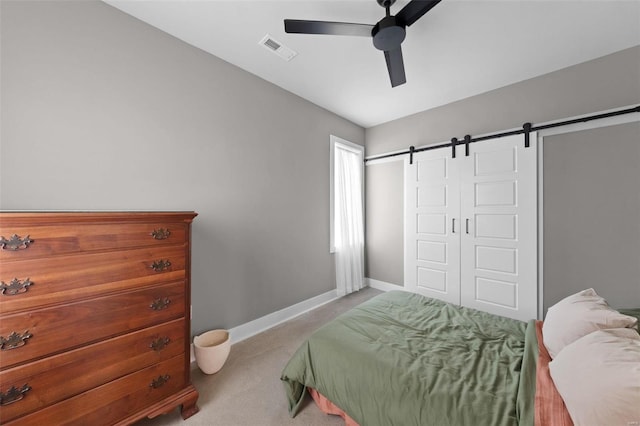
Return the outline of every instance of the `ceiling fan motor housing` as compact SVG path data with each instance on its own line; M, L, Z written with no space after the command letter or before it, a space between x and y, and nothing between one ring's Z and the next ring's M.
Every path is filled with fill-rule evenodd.
M377 0L378 4L382 7L385 8L389 7L394 4L396 0Z
M373 44L378 50L385 51L395 50L395 49L399 48L406 35L405 26L394 16L387 16L376 24L372 30Z

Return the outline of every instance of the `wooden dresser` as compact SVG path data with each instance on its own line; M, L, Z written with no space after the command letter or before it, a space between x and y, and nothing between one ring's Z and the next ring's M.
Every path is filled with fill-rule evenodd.
M171 411L179 406L185 419L197 412L197 392L190 381L190 227L196 212L110 212L26 213L0 212L0 424L21 425L123 425Z

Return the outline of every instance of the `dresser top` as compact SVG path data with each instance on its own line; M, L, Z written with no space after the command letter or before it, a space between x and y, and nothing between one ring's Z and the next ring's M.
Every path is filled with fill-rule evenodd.
M0 211L0 226L17 225L23 223L54 224L115 221L122 222L177 221L189 223L198 215L193 211Z

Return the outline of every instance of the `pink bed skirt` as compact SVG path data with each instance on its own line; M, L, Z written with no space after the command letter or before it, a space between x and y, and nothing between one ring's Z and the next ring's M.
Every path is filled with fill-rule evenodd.
M536 321L536 331L539 353L537 362L536 379L535 408L535 426L573 426L573 423L562 398L556 388L551 377L549 369L549 363L552 359L543 343L542 327L543 321Z
M337 415L343 418L345 422L345 426L360 426L357 422L350 417L342 410L318 392L312 388L307 388L314 401L321 411L327 414Z

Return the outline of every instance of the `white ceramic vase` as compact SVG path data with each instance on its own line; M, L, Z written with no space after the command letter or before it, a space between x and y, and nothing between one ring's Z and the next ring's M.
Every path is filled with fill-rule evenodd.
M227 359L230 352L231 345L228 331L220 329L209 331L194 337L194 349L196 361L199 368L206 374L213 374L219 371L223 366Z

